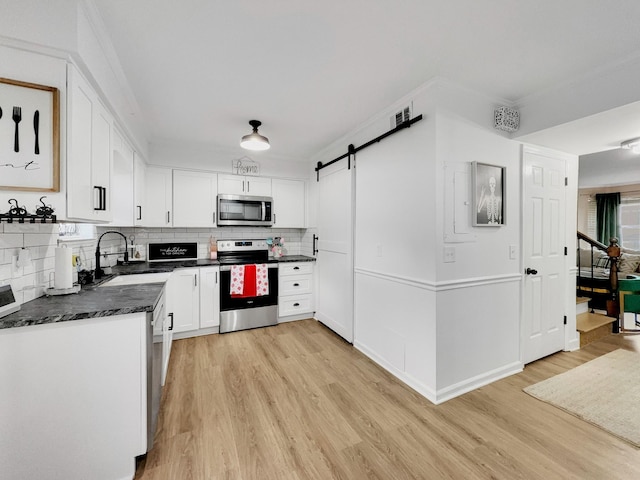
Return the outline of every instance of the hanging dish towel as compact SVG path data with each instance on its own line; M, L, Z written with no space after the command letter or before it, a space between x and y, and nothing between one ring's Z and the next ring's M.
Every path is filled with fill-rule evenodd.
M256 289L256 295L260 296L269 295L269 289L268 268L266 264L256 264L255 267Z
M243 294L244 286L244 265L231 265L230 290L230 294L233 296L239 296Z
M238 265L231 266L231 273L230 292L231 296L235 298L252 297L268 295L269 291L268 274L268 269L266 264L259 264L257 265Z

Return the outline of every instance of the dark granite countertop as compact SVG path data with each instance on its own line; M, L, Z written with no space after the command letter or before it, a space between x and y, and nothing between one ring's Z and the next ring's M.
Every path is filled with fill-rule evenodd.
M121 275L163 272L170 272L178 268L204 267L209 266L220 266L219 260L199 259L194 260L163 262L148 262L132 263L128 265L112 267L112 273ZM287 255L279 258L274 258L270 257L266 263L313 262L317 260L313 257L298 255Z
M4 329L69 321L142 312L152 312L165 283L152 283L105 287L98 287L99 284L118 275L164 272L170 272L177 268L216 266L221 264L215 260L201 259L189 261L148 263L144 262L112 267L113 274L92 285L84 286L78 294L40 297L22 305L19 311L0 319L0 330ZM276 259L270 258L268 263L307 262L316 261L314 257L291 255Z
M0 319L0 329L55 323L91 318L120 315L142 312L152 312L155 305L163 289L164 283L149 283L145 284L105 287L92 286L83 288L79 293L67 295L51 296L43 296L23 304L19 311Z
M269 259L271 261L279 263L302 262L312 262L316 261L316 258L302 255L288 255L275 259Z

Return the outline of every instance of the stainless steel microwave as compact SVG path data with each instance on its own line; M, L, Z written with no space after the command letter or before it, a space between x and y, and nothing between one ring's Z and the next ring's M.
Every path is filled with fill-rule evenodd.
M242 195L220 194L217 198L218 215L217 226L263 226L268 227L273 225L273 216L272 209L273 201L271 197L246 196Z

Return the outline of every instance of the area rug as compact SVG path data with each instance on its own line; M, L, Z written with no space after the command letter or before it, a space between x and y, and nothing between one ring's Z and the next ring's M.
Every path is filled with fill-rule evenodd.
M569 413L589 422L640 448L640 355L623 349L618 349L556 376L525 388L525 392L532 396L562 409Z

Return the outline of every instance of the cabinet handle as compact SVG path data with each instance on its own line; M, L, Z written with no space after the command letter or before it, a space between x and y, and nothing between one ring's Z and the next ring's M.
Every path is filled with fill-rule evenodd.
M217 223L216 222L216 213L214 210L213 215L213 224Z
M293 266L293 270L298 270L301 268L297 266L295 266L294 268Z
M299 287L299 283L294 283L293 286L295 287Z
M197 287L198 285L198 279L197 275L194 275L194 287Z
M293 304L294 307L298 307L299 306L299 302L298 304L297 302Z
M171 331L173 330L174 322L174 315L173 313L169 313L170 321L169 331Z
M167 211L167 224L171 223L170 222L170 211Z
M94 210L97 211L102 211L106 210L106 188L104 187L98 186L94 186L93 188L98 191L98 206L96 207L94 206ZM95 206L95 196L94 198L94 204Z
M313 254L314 256L318 253L317 244L319 237L315 234L313 234Z
M218 284L218 273L216 270L215 275L215 283Z
M276 215L274 212L273 216L274 220L273 224L274 222L274 226L277 222L276 219Z
M94 211L99 211L100 209L102 196L101 195L101 187L97 186L95 186L93 187L94 191ZM96 200L95 195L95 190L99 191L98 192L98 205L96 208L95 203L96 203L95 200Z
M243 179L242 186L242 190L244 194L245 191L245 182Z
M136 220L142 220L142 208L139 204L137 207L138 211L138 218L137 216Z
M251 192L250 191L250 181L247 181L247 193Z

